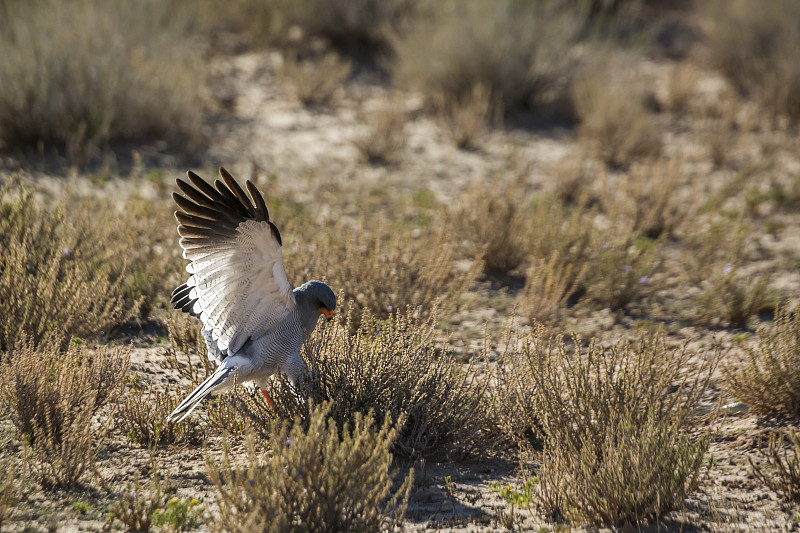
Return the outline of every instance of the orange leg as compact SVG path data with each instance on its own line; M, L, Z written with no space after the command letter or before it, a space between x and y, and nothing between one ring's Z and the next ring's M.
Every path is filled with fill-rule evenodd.
M265 398L272 409L274 411L276 410L273 402L266 391L267 390L261 389L261 392L264 397Z

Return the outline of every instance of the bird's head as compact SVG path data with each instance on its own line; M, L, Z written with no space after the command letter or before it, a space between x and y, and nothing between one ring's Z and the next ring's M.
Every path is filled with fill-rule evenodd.
M305 283L293 291L298 305L302 310L304 315L309 321L314 320L312 325L306 328L310 331L316 323L319 314L323 315L328 321L332 318L336 307L336 297L334 293L328 285L318 280L313 280Z

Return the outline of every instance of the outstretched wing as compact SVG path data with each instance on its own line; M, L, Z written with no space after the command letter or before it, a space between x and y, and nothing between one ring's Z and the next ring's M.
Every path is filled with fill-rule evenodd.
M185 196L173 192L173 198L182 211L175 211L183 257L191 261L186 268L191 277L173 292L171 302L174 306L199 318L203 324L203 332L211 354L221 358L230 353L235 353L250 339L258 339L287 317L296 304L282 259L282 244L279 231L270 219L263 197L250 181L245 182L251 199L226 170L220 167L222 181L216 180L213 186L191 171L186 174L191 184L179 178L176 183Z

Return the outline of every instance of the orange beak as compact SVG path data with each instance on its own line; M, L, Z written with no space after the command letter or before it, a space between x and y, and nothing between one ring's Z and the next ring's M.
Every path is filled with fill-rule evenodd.
M322 315L328 320L332 318L334 313L333 311L320 307L319 310Z

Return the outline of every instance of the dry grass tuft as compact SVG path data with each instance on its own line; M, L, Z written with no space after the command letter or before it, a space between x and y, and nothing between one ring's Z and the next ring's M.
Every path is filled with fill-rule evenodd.
M600 196L603 211L629 223L634 231L647 238L654 239L664 236L671 236L680 224L689 222L691 204L688 199L677 194L683 169L679 159L660 159L647 164L633 164L625 175L612 177L605 175L601 175L604 186Z
M663 241L650 239L635 232L624 223L616 222L616 225L604 230L598 230L593 237L589 254L590 267L586 271L585 285L587 297L596 301L613 310L626 309L631 303L639 301L656 290L659 284L658 279L653 276L659 273L663 254L662 249Z
M307 106L319 106L327 104L331 101L336 91L350 75L352 70L352 63L348 60L342 59L334 52L329 52L318 58L304 58L291 54L287 55L277 72L278 78L285 88L303 104Z
M727 387L733 396L746 404L757 413L770 414L784 413L794 417L800 414L800 308L779 307L773 327L762 327L758 332L756 346L747 346L746 355L737 360L726 363L722 367Z
M213 373L216 366L207 356L207 346L201 334L201 324L199 320L179 311L171 311L167 316L166 321L169 334L170 345L165 354L166 365L177 372L180 377L187 381L192 385L197 386Z
M623 168L638 160L656 158L661 154L662 144L659 132L648 113L645 104L646 97L645 88L635 72L621 60L609 60L588 70L573 83L572 94L575 111L580 122L579 137L590 151L609 166Z
M13 517L16 511L16 507L23 495L23 491L19 481L17 468L15 464L16 458L3 457L0 461L0 527L9 522Z
M188 392L205 380L216 369L216 362L210 360L207 354L207 346L200 333L201 325L198 320L178 311L172 311L167 316L167 322L170 338L170 347L166 350L165 358L167 366L176 371L181 378L188 382L189 386ZM226 395L215 398L207 398L199 408L206 413L206 423L210 428L231 434L243 434L245 427L245 420ZM188 438L193 440L199 437L197 428L185 425L187 421L176 426L171 424L169 425L180 432L180 438ZM162 416L162 420L170 413L173 406ZM170 403L181 398L170 399Z
M727 76L739 91L757 101L774 117L783 117L796 124L800 118L800 66L796 60L796 51L800 45L800 5L792 0L776 0L767 4L753 0L718 0L708 3L708 26L709 48L712 60Z
M447 223L453 233L466 248L466 255L482 265L486 272L492 274L506 274L520 267L527 258L530 250L533 227L528 216L528 195L522 180L510 181L495 179L490 181L476 180L453 205L447 214Z
M664 335L644 336L635 344L620 342L607 349L594 340L584 349L575 338L574 353L569 353L563 339L551 336L543 327L536 327L531 335L518 343L520 364L530 367L513 383L518 397L531 396L535 412L546 442L537 495L538 504L545 512L581 523L621 525L651 517L660 517L680 505L686 496L697 484L704 455L709 443L708 437L693 439L682 430L708 383L718 355L694 370L690 366L690 355L686 350L667 347ZM521 427L531 423L526 418Z
M526 272L525 286L519 296L522 314L531 322L538 322L550 325L558 324L563 317L570 300L579 289L581 282L586 276L588 265L577 265L564 262L557 251L547 258L531 258L531 264Z
M61 340L50 338L37 349L31 341L21 340L8 352L2 363L2 388L0 392L0 401L11 414L11 420L21 436L31 447L35 461L33 466L43 484L69 487L77 485L87 469L92 467L98 446L107 433L111 417L98 426L92 422L94 417L122 387L129 364L130 350L102 347L91 351L80 343L72 343L65 352L60 349Z
M436 104L441 120L455 145L460 149L473 150L478 148L480 138L489 123L493 108L496 109L494 115L500 115L501 111L496 103L493 107L490 91L478 83L466 94L459 98L452 100L444 97Z
M793 429L788 436L789 444L789 450L785 446L785 438L783 434L779 436L771 434L768 443L768 447L766 451L766 461L769 468L763 468L755 463L748 457L755 476L783 499L789 502L800 503L800 433Z
M195 425L189 420L179 423L166 422L166 419L180 402L184 394L188 394L192 390L180 391L176 395L168 390L155 390L151 388L145 391L131 389L123 397L115 417L117 429L121 431L129 440L141 446L152 448L157 445L172 444L182 441L188 441L196 444L202 440L202 436Z
M0 47L7 51L0 60L0 148L55 146L66 151L77 162L85 161L97 147L110 140L158 136L184 144L197 138L202 108L200 94L202 84L197 82L200 54L186 33L187 5L176 11L174 2L149 1L134 5L120 0L34 1L28 2L3 2L4 22L0 34Z
M689 275L701 284L701 291L697 297L697 304L691 313L691 318L699 323L720 324L736 328L745 327L750 318L764 311L772 312L779 303L780 299L777 293L768 288L768 278L741 275L739 272L746 263L747 259L744 246L749 234L740 222L732 228L727 225L720 224L713 226L711 231L699 233L693 237L693 249L689 259L697 268Z
M68 339L74 336L94 336L132 316L139 302L124 303L123 289L118 281L126 273L126 264L113 245L116 225L107 221L100 223L75 214L70 208L80 207L65 202L52 209L43 209L36 205L31 191L19 186L15 191L10 183L0 190L0 300L4 302L0 348L9 349L23 333L31 343L37 344L54 331Z
M341 51L358 56L379 54L389 48L389 35L399 29L413 12L416 0L354 0L346 2L330 2L323 0L271 0L267 2L258 0L238 0L233 16L238 25L247 29L255 40L275 44L284 44L297 40L293 35L299 29L303 39L323 39ZM222 16L232 16L230 10Z
M317 404L330 401L329 414L342 428L352 419L354 413L365 414L373 410L377 417L389 416L398 423L394 451L404 456L447 455L479 450L486 424L482 400L486 392L486 381L477 377L472 363L464 370L446 345L438 346L434 341L437 318L435 309L426 320L414 319L411 309L385 320L378 320L366 312L357 330L348 316L327 327L318 327L302 350L313 377L304 393ZM312 412L307 402L299 402L296 394L286 382L273 382L270 394L276 404L277 412L273 411L258 394L246 400L242 407L255 426L264 431L272 425L275 418L294 420L299 418L307 421Z
M550 103L570 68L569 50L579 22L567 10L559 9L556 2L520 2L505 0L488 3L481 0L429 3L403 37L395 40L396 58L393 63L393 76L397 84L417 88L431 105L441 101L465 102L477 87L482 87L492 103L501 107L494 112L521 108L532 108Z
M329 224L326 231L317 231L318 226L306 224L286 230L287 238L302 239L304 253L284 257L287 271L294 273L295 279L301 280L325 278L332 287L344 293L342 300L353 304L355 324L363 310L368 309L373 316L383 319L408 306L426 313L438 302L443 314L459 308L461 295L473 284L480 270L480 265L476 263L466 269L457 269L454 263L456 246L448 232L440 228L416 228L402 223L390 224L380 215L368 219L364 218L354 223L340 220Z
M406 118L406 114L400 102L393 102L371 113L368 118L369 129L367 133L353 142L368 163L375 165L386 165L395 163L399 160L406 145L406 136L404 129Z
M328 418L328 408L322 407L314 410L305 428L302 424L276 424L269 433L270 455L257 452L254 435L248 434L244 468L235 466L228 443L224 441L222 461L206 455L206 467L209 478L218 491L219 516L214 525L218 531L306 531L313 532L336 531L376 531L399 524L405 513L413 479L413 470L395 491L389 469L392 461L390 450L398 432L387 417L381 428L375 428L372 416L358 414L348 422L348 428L341 430L335 421Z

